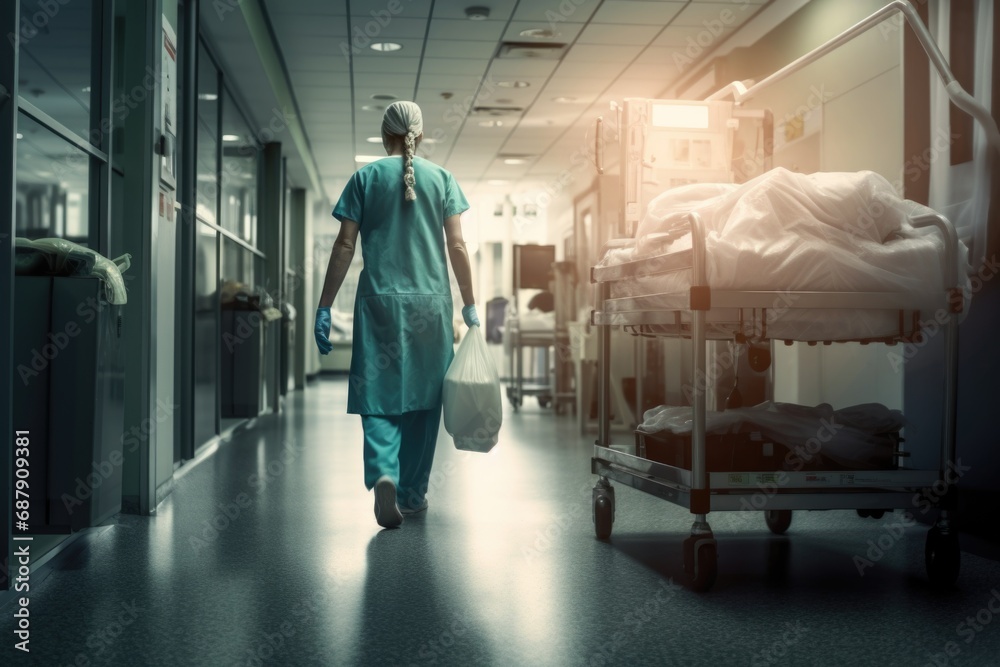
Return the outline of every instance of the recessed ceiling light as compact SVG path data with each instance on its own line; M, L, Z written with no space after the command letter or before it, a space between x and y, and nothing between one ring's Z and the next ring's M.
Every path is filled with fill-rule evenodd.
M423 140L422 138L422 143L433 144L435 144L439 142L439 140L435 138L424 138Z
M18 139L19 140L24 138L24 136L22 133L18 132L17 134L16 132L16 139Z
M90 93L92 89L91 86L87 86L82 89L82 92L86 93Z
M370 155L355 155L355 163L367 164L381 159L386 156Z
M528 160L523 158L506 158L502 161L507 165L520 165L528 163Z
M497 82L497 86L505 88L524 88L528 87L531 83L524 81L517 80L515 81L503 81Z
M565 104L573 104L579 102L578 98L570 96L561 96L553 98L553 101L558 103Z
M380 112L385 110L386 107L381 105L363 105L361 108L366 111Z
M560 33L554 30L546 28L539 28L535 29L527 29L520 32L519 35L525 37L545 39L557 37Z
M214 93L202 93L198 95L198 99L204 101L218 101L218 95Z
M486 20L490 14L490 10L488 7L478 6L467 7L465 11L466 17L470 20L477 21Z
M224 134L222 138L226 142L235 142L240 140L239 135L231 134Z
M393 95L389 94L376 94L371 96L371 99L375 100L384 101L392 101L397 99L397 97Z
M377 144L381 144L383 139L379 136L380 137L376 137L372 136L374 137L367 137L366 140L369 143Z
M479 126L492 128L493 127L503 127L503 121L495 120L484 120L478 122Z
M402 49L402 45L394 42L375 42L370 45L370 49L380 52L392 52Z
M487 181L487 184L491 186L504 186L509 184L509 181L505 180L497 179L492 179Z
M53 173L48 171L37 171L36 175L43 178L49 178L53 177Z

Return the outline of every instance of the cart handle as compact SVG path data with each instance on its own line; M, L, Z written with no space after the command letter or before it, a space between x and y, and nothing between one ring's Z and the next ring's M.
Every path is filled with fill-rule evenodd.
M731 94L736 105L740 105L759 92L780 81L871 29L897 12L901 13L917 38L943 82L948 96L955 105L980 123L990 144L1000 156L1000 131L990 112L970 95L955 78L944 56L930 32L909 0L894 0L847 30L753 85L747 90L740 81L735 81L706 98L710 100L722 99Z

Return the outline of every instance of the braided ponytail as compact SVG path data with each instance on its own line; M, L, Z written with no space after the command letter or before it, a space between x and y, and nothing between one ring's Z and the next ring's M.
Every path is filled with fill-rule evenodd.
M416 198L415 187L415 177L413 165L413 161L415 153L415 144L416 136L414 130L409 130L405 136L404 157L404 174L403 178L405 187L405 201L414 201Z

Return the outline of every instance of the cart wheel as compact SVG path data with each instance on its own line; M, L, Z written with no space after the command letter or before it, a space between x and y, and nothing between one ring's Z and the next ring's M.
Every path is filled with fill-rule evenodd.
M545 397L539 396L538 399L539 406L544 409L549 407L551 404L551 399Z
M612 498L605 494L599 494L594 498L593 517L596 537L601 540L605 540L609 539L612 531L614 510Z
M928 531L925 547L925 562L928 576L932 584L938 587L947 588L955 585L960 569L960 550L958 537L956 533L952 532L945 534L936 526Z
M515 411L521 407L522 403L522 398L515 396L510 396L509 399L511 404Z
M792 510L765 510L764 517L767 525L771 532L777 535L781 535L785 533L789 527L792 521Z
M864 509L857 509L856 511L857 515L861 518L869 518L871 515L870 510Z
M869 516L874 519L880 519L884 517L885 510L870 510Z
M687 538L684 543L684 551L685 569L691 586L695 591L704 592L710 590L716 581L718 568L716 542L713 537L709 535L693 535Z

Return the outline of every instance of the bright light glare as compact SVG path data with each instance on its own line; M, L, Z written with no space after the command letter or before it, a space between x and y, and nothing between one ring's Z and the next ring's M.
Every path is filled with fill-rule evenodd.
M708 106L671 104L658 104L653 106L652 113L652 123L654 127L663 127L689 129L709 129L709 110Z

